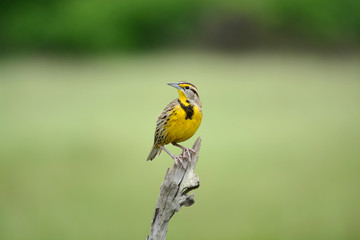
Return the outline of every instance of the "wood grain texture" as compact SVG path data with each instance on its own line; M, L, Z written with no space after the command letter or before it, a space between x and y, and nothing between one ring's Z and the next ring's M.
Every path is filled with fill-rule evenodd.
M169 169L168 169L164 180L160 188L160 194L155 209L154 215L151 224L150 234L147 236L147 240L165 240L169 221L174 214L183 206L191 206L194 202L194 194L187 195L190 191L199 187L200 185L199 177L194 173L194 169L197 163L199 156L199 152L201 145L201 136L195 142L192 149L194 149L196 153L191 153L191 162L187 161L184 161L185 169L180 165L174 165Z

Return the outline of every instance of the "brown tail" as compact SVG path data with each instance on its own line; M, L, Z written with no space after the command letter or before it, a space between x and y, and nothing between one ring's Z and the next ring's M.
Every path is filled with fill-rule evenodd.
M152 160L157 156L160 155L161 151L162 150L158 147L160 146L156 146L154 145L151 150L147 158L147 161Z

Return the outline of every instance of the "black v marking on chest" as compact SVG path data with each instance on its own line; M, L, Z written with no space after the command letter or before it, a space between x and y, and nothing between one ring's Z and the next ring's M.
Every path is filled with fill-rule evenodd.
M189 119L191 120L194 114L194 106L190 104L186 106L180 101L180 98L178 101L182 109L186 112L186 116L185 118L186 120Z

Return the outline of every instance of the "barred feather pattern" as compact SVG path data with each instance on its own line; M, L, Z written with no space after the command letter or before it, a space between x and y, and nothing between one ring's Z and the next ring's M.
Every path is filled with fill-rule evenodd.
M167 136L165 132L167 128L166 125L169 121L171 114L173 114L173 110L177 107L179 107L178 99L175 99L167 105L163 111L159 116L156 123L156 128L154 138L154 143L147 160L152 160L161 153L161 149L159 147L160 145L164 145L168 144L167 140L166 142Z
M154 139L154 145L165 145L169 143L171 143L167 141L167 135L166 131L171 115L174 114L174 110L175 110L180 107L180 105L178 101L178 99L175 99L167 105L162 113L160 114L156 123L156 127Z

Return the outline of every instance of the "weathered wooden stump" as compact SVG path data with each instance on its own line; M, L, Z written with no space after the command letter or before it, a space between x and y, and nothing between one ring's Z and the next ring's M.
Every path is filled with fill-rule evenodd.
M165 240L169 221L174 214L183 206L191 206L194 202L194 194L186 195L192 190L198 188L200 184L199 177L194 173L194 169L197 163L199 156L199 152L201 145L201 136L195 142L192 149L194 149L196 153L191 153L191 162L187 161L184 161L185 170L181 165L174 165L169 169L168 169L164 180L160 188L160 194L156 206L153 218L151 224L151 228L147 240Z

